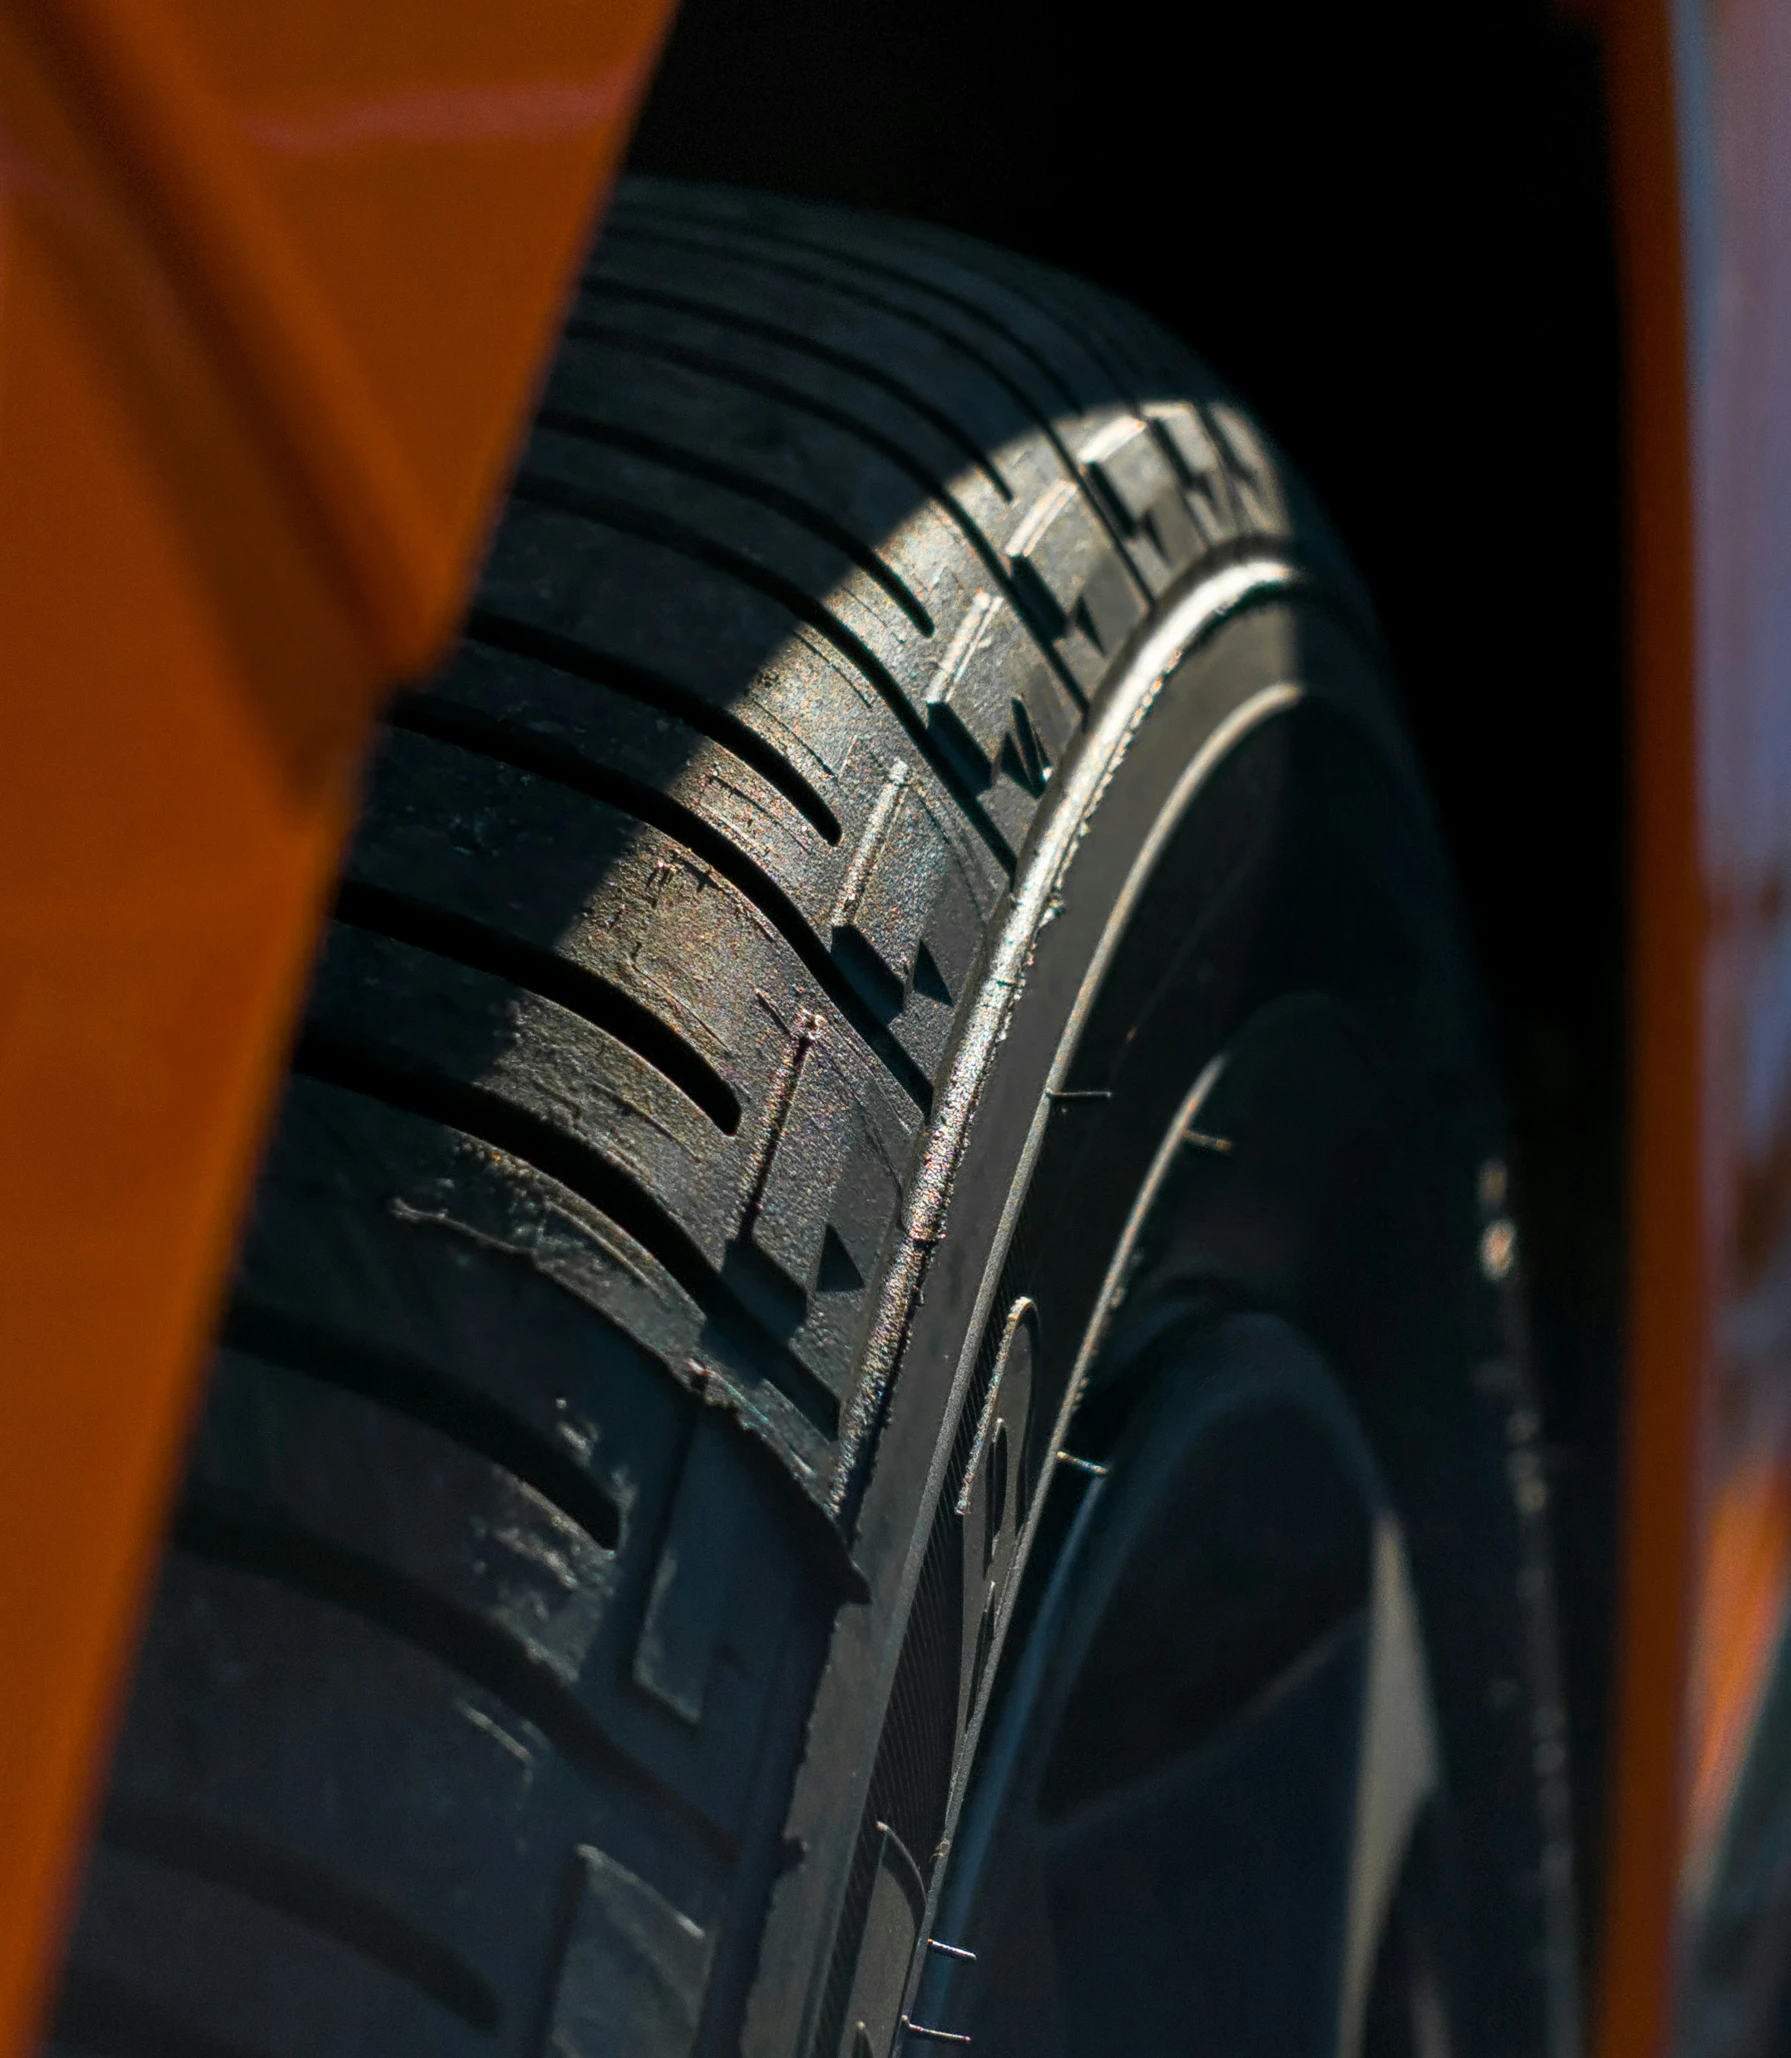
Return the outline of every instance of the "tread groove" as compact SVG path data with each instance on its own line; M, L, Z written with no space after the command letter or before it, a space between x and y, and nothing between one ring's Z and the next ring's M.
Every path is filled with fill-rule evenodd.
M967 823L975 830L1011 879L1015 859L880 658L820 600L772 569L673 520L610 495L524 471L513 484L512 498L592 521L675 552L732 578L772 600L827 639L870 683L903 726L911 744L956 799Z
M986 452L947 415L879 365L848 352L836 350L801 332L684 294L587 273L581 290L600 297L626 298L716 322L827 363L878 388L934 428L981 475L1005 503L1013 502L1013 492L992 466Z
M690 370L765 398L827 424L872 450L908 477L949 516L984 568L985 574L1010 603L1041 656L1067 679L1057 653L1042 636L1015 590L1010 573L996 546L947 485L935 477L907 450L869 424L782 381L702 350L575 316L565 331L567 340L596 342ZM733 325L727 310L705 310L703 317L722 327Z
M171 1539L176 1549L206 1562L257 1576L352 1614L419 1649L475 1684L536 1727L568 1761L594 1780L620 1783L670 1813L718 1854L732 1856L733 1840L666 1783L619 1750L591 1715L542 1660L487 1622L376 1560L266 1512L249 1497L200 1483L189 1486L176 1513Z
M349 877L339 889L333 917L346 926L424 950L430 954L492 976L561 1006L628 1048L690 1099L725 1136L735 1134L741 1113L738 1097L700 1053L627 993L581 965L446 909Z
M842 832L836 814L806 778L755 730L735 716L676 683L633 664L594 651L572 639L477 606L470 613L463 635L469 642L545 664L654 709L703 734L761 774L802 815L829 845L837 845Z
M431 1366L367 1344L330 1326L280 1311L240 1294L228 1309L221 1338L224 1347L364 1399L431 1429L524 1482L579 1526L601 1548L614 1551L620 1540L622 1515L614 1499L587 1470L508 1411Z
M1002 389L1061 452L1052 424L1041 414L1036 404L1001 368L961 336L918 313L871 291L854 292L841 279L791 260L758 254L744 255L720 240L687 233L696 225L684 217L678 234L658 226L632 224L618 218L606 227L606 241L634 239L702 256L726 256L770 275L785 277L841 299L873 308L886 317L929 336L973 366ZM761 236L787 250L794 247L777 237Z
M1020 353L1064 395L1067 407L1079 407L1064 379L1031 341L1013 330L996 313L937 284L905 272L897 261L886 265L857 252L811 243L778 229L762 231L803 248L822 250L842 261L878 270L958 308ZM998 249L993 256L1004 261L999 271L991 267L985 275L1055 329L1069 343L1086 354L1115 384L1116 396L1125 398L1136 413L1136 395L1119 382L1115 367L1102 353L1107 337L1093 324L1073 323L1061 306L1036 297L1011 259L1014 253ZM909 223L884 224L888 239L898 252L910 249L950 263L958 261L948 244L933 241Z
M1136 414L1142 414L1141 373L1120 333L1104 326L1102 307L1091 307L1085 318L1077 318L1066 306L1048 297L1041 298L1023 262L1017 266L1009 262L1001 270L998 282L1014 297L1082 349L1112 384L1116 395ZM929 247L923 239L914 239L918 248ZM998 252L1003 259L1011 259L1014 253ZM1016 338L1016 347L1024 347Z
M898 261L885 262L860 251L809 241L781 227L763 228L759 232L782 242L898 282L958 311L1016 351L1055 389L1067 409L1079 411L1079 403L1068 381L1055 365L1027 338L1016 333L991 310L935 281L907 272ZM1071 343L1086 349L1086 338L1067 329L1060 317L1051 316L1054 324ZM997 282L1014 292L1015 288L1004 274ZM949 263L950 252L933 252Z
M718 1329L734 1337L771 1381L810 1423L832 1439L838 1432L838 1406L834 1396L799 1368L713 1269L687 1234L651 1195L599 1153L539 1117L474 1084L416 1073L308 1024L294 1055L295 1074L351 1091L462 1132L556 1180L605 1215L655 1259Z
M1143 415L1138 371L1122 366L1123 341L1101 325L1099 309L1091 309L1086 319L1076 319L1063 305L1037 295L1022 265L1004 264L998 272L992 269L986 275L1087 357L1112 386L1114 395L1135 415ZM1029 340L1013 331L999 316L939 286L855 253L802 243L798 247L824 248L844 262L862 264L906 280L915 290L930 293L965 312L1022 354L1065 395L1066 405L1079 411L1079 405L1049 362ZM913 224L890 224L894 243L953 262L952 250L931 243L924 234L911 233ZM1007 260L1014 254L998 250L995 256Z
M1078 411L1078 402L1063 376L1028 340L1017 335L987 309L937 283L906 271L899 263L880 260L860 251L805 237L776 222L757 219L725 222L726 233L742 233L765 243L890 281L957 311L1016 350L1053 389L1066 409ZM723 224L681 213L676 205L630 193L606 225L606 234L628 233L631 225L623 218L629 213L658 214L684 227L723 228ZM966 350L981 365L985 361L960 339L933 328L910 310L897 309L881 301L871 302L902 318L917 321ZM984 365L998 379L999 370Z
M934 634L932 616L902 578L876 553L825 510L774 484L653 435L589 418L571 409L544 407L536 418L537 426L628 453L748 499L784 517L848 559L880 587L922 635Z
M766 272L783 275L847 300L858 299L887 316L928 334L978 368L1019 407L1048 442L1113 543L1127 572L1148 600L1150 596L1140 580L1105 509L1089 494L1079 465L1065 443L1056 423L1002 368L960 336L912 311L872 293L852 294L843 282L798 264L772 258L754 257L745 260ZM728 254L722 244L658 230L634 228L619 220L609 233L706 255ZM1036 366L1032 351L992 321L987 325ZM921 282L909 280L917 290Z
M643 785L533 732L515 728L453 702L440 692L397 703L387 717L393 725L550 780L633 816L674 839L736 887L785 940L809 974L921 1111L929 1113L933 1089L923 1073L877 1021L784 890L726 835L658 789Z
M198 1817L183 1815L122 1795L108 1805L100 1833L101 1844L225 1888L354 1949L482 2033L495 2033L501 2016L496 1992L462 1956L394 1910L351 1888L321 1866L281 1846Z

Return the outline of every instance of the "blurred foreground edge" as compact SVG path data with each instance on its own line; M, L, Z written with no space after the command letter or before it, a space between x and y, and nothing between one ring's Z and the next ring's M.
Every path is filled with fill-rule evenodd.
M213 1308L355 792L366 731L384 694L428 662L451 633L517 429L666 23L665 0L525 0L495 13L311 0L241 11L206 0L57 0L0 9L0 667L8 684L0 789L0 1622L0 2050L29 2049Z

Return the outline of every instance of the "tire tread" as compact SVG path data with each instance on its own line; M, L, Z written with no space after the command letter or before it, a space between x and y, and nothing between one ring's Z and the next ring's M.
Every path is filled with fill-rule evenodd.
M855 1471L853 1370L900 1240L935 1090L1049 775L1072 748L1100 672L1162 582L1077 453L1164 376L1205 404L1211 380L1139 316L1038 269L927 230L786 202L645 180L624 188L580 291L458 655L390 713L226 1316L213 1397L179 1511L52 2047L111 2058L363 2057L363 2044L319 2003L288 2012L255 1957L284 1923L360 1955L373 1977L443 2018L441 2045L535 2056L578 1983L566 1953L592 1923L589 1965L632 1965L602 1900L643 1908L718 1990L667 2015L646 2058L724 2051L737 2036L788 1788L830 1613L855 1582L841 1521ZM140 1905L148 1867L218 1940L224 1995L135 1959L107 1906ZM1017 538L1060 504L1073 511L1084 584L1059 595ZM595 1597L584 1643L554 1644L553 1579ZM991 701L959 703L954 651L984 636ZM331 1758L390 1775L339 1803ZM464 1536L438 1549L431 1523L464 1502Z

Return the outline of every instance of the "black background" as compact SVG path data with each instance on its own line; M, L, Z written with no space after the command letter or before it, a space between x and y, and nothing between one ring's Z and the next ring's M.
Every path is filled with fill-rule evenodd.
M634 146L640 169L747 183L913 215L1018 248L1118 289L1182 333L1252 404L1320 492L1379 606L1486 977L1514 1118L1514 1161L1552 1457L1588 1941L1594 1933L1610 1638L1622 1270L1625 798L1621 634L1619 356L1598 48L1590 36L1531 0L1382 0L1351 6L1208 0L1158 11L1127 2L1023 9L982 0L686 0Z

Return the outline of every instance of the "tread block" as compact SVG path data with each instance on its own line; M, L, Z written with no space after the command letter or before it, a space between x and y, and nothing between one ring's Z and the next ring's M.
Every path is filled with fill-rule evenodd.
M1053 321L999 277L985 248L914 222L830 216L804 204L772 199L754 211L785 225L784 233L799 235L806 247L828 249L838 259L869 270L879 279L899 282L896 289L1000 365L1012 382L1024 388L1042 417L1058 414L1066 404L1081 408L1108 389L1098 366L1077 331Z
M290 1089L274 1139L244 1258L240 1291L281 1311L336 1322L375 1342L427 1358L521 1409L606 1480L626 1519L635 1481L664 1463L677 1438L675 1396L642 1360L732 1409L814 1495L822 1491L831 1445L752 1360L713 1332L699 1308L644 1248L555 1179L443 1125L340 1088L301 1078Z
M842 1401L851 1386L862 1328L875 1304L874 1284L900 1209L905 1138L888 1095L867 1089L854 1045L811 1014L793 1025L784 1075L770 1099L758 1147L758 1172L747 1210L746 1241L799 1299L800 1321L789 1332L789 1346L796 1358ZM753 1296L753 1278L741 1277L742 1292Z
M983 780L992 772L1006 728L1005 713L987 683L989 672L1002 669L994 654L995 637L1005 628L1010 643L1019 632L1019 624L1011 623L995 594L981 588L974 593L936 665L926 696L930 722L962 754L967 754Z
M927 697L929 720L979 789L992 819L1015 850L1021 845L1044 787L1079 726L1080 714L1056 675L1039 657L1031 636L1005 601L984 588L974 593L935 669Z
M1275 467L1263 437L1242 409L1221 399L1210 404L1207 413L1227 459L1238 501L1248 524L1264 534L1283 534L1288 529L1288 512Z
M1092 693L1124 637L1144 613L1144 601L1131 574L1088 499L1074 480L1060 478L1024 513L1007 542L1007 557L1016 587L1085 695Z
M903 758L889 764L881 789L844 874L829 925L835 950L871 1003L893 1017L893 1034L929 1075L940 1060L957 1003L979 945L982 913L959 839L950 834L949 817Z
M564 492L574 515L588 504L592 520L651 537L662 534L696 556L711 548L736 576L800 596L805 609L865 644L892 670L900 666L902 648L931 625L913 620L921 605L886 566L829 523L801 519L747 490L751 482L722 486L662 462L569 434L537 429L525 453L517 490L526 497L546 488Z
M762 1172L749 1206L746 1231L755 1246L804 1297L815 1291L823 1240L831 1215L850 1143L849 1128L854 1098L850 1082L820 1056L817 1048L825 1032L821 1018L810 1015L798 1025L787 1072L768 1113Z
M965 451L929 451L924 420L906 415L873 364L858 374L825 353L813 357L799 334L778 343L754 327L736 328L723 308L667 307L596 287L586 304L599 319L573 325L572 348L601 346L613 361L639 356L657 376L692 372L707 385L732 384L731 400L757 404L765 412L751 440L750 462L761 470L819 433L834 441L808 462L812 471L829 462L849 475L900 473L911 503L903 520L880 534L858 509L866 549L895 574L932 617L933 638L877 636L879 660L921 716L942 627L956 618L977 585L1004 570L990 539L1011 527L1015 495L984 469L961 470ZM803 636L794 634L740 702L740 713L770 735L788 708L787 746L816 748L836 772L842 757L825 750L830 696L802 685L813 705L805 705L782 682L790 659L803 657ZM623 633L636 660L685 673L692 667L667 657L687 643L706 665L728 632L718 613L693 640L691 598L681 589L678 604L643 643ZM519 582L507 546L511 531L539 536L548 511L513 505L499 536L487 582L499 605L534 613L551 582L532 570ZM641 575L619 583L578 633L603 649L621 648L614 618L630 619L662 584L643 557ZM981 795L989 820L1011 849L1022 839L1031 799L1003 792ZM1047 443L1035 434L1013 446L1032 491L1061 475ZM592 556L611 556L616 545L650 549L634 538L611 537ZM1005 882L991 872L984 913ZM563 577L551 591L562 605L569 587ZM876 709L857 726L874 733ZM855 614L851 625L862 634L867 622ZM963 782L975 793L982 783L973 775ZM789 471L779 464L780 491Z
M574 1696L616 1749L678 1791L711 1823L730 1829L747 1803L755 1737L774 1689L800 1575L791 1542L762 1516L751 1549L756 1576L732 1600L699 1734L626 1686L656 1567L650 1542L665 1530L690 1432L693 1390L703 1398L699 1418L746 1432L821 1506L832 1481L833 1447L748 1358L736 1359L690 1303L648 1297L657 1267L570 1193L496 1153L358 1095L298 1080L277 1134L239 1288L257 1303L348 1329L372 1347L405 1352L500 1400L602 1482L620 1511L622 1544L615 1556L612 1590ZM790 1347L808 1354L813 1378L845 1378L872 1293L832 1294L824 1287ZM900 1099L851 1038L840 1039L866 1073L866 1096L892 1121ZM846 1302L843 1346L816 1320ZM503 1569L481 1549L487 1582ZM638 1276L611 1255L632 1256Z
M945 476L958 478L970 467L986 472L1004 495L1024 505L1059 467L1037 432L1036 405L978 350L920 311L892 304L861 280L827 276L808 263L705 240L697 251L682 237L629 238L599 244L588 279L597 292L644 290L722 321L746 325L804 355L829 361L900 397L911 420L930 423L953 454ZM702 256L700 280L693 280L692 254Z
M819 937L806 937L806 958L760 904L675 838L583 793L428 738L399 734L382 760L375 808L350 860L350 881L435 907L565 961L620 991L718 1075L738 1102L744 1135L782 1068L790 1023L806 1010L819 1012L850 1042L848 1020L815 982L810 966L834 979ZM683 1184L694 1206L738 1210L748 1184L743 1152L735 1154L739 1171L705 1204L700 1167L717 1163L705 1142ZM562 1121L584 1121L574 1094L563 1097ZM865 1076L889 1076L867 1052ZM660 1148L684 1149L674 1125ZM918 1126L918 1110L907 1101L909 1131ZM855 998L842 979L835 988L848 1002Z
M550 510L517 505L502 524L481 591L484 604L509 619L564 639L597 668L610 664L659 676L753 732L763 750L785 761L824 803L840 829L839 844L816 851L798 874L771 873L810 923L822 931L844 867L881 786L881 767L914 749L904 725L859 669L817 630L751 588L652 543ZM931 608L952 613L960 566L932 525L918 524L915 545L939 553L915 574ZM985 912L1006 884L995 859L965 827L962 839ZM911 703L921 719L931 639L912 638L904 645ZM936 775L924 766L916 769L945 810L956 808Z
M780 325L738 320L724 308L702 304L673 289L642 291L600 273L586 281L570 332L572 339L599 338L775 398L781 407L833 424L904 471L926 495L936 496L968 539L995 534L1011 513L1013 491L982 466L951 425L874 364L855 365L831 352L816 352L807 338Z
M343 1353L361 1352L495 1404L588 1475L627 1523L639 1479L670 1461L680 1435L679 1399L663 1378L695 1345L701 1318L648 1257L576 1197L431 1123L357 1094L302 1078L291 1083L271 1144L238 1272L237 1299L260 1314L271 1312L292 1332L279 1361L308 1369L317 1350L344 1368ZM257 1353L276 1356L283 1346L269 1335Z
M899 990L912 979L917 950L933 898L951 866L951 849L935 815L916 784L910 764L899 758L894 761L842 881L831 922L835 943L848 934L862 944Z
M694 367L653 359L610 338L572 337L549 378L545 404L552 419L585 423L641 447L661 446L713 474L720 472L818 528L833 529L861 560L882 554L885 542L925 500L912 477L837 425ZM889 566L898 579L907 578L902 566Z
M632 1664L633 1680L690 1725L701 1724L709 1680L724 1632L731 1585L755 1526L754 1505L737 1453L730 1449L722 1422L706 1409L696 1420L684 1460Z
M227 1349L220 1354L193 1462L192 1479L252 1499L259 1509L380 1564L503 1630L572 1687L579 1679L613 1598L617 1556L535 1488L441 1433L365 1398Z
M1123 536L1153 595L1159 593L1201 553L1202 539L1185 505L1178 476L1149 425L1137 416L1117 415L1085 441L1077 456Z
M549 503L612 532L671 544L699 563L707 561L749 590L766 594L788 609L794 634L808 636L833 652L834 663L868 683L901 723L907 751L926 753L928 739L917 723L919 692L928 673L934 623L918 594L897 578L883 558L831 529L820 535L741 488L721 487L625 452L582 445L572 436L536 435L516 491L527 500L549 495ZM964 570L961 552L947 549L944 560L921 565L918 583L936 605L938 588L949 602ZM935 526L930 540L949 545L950 538ZM908 539L916 547L929 540L924 529Z
M761 193L678 195L670 208L653 205L653 196L631 179L623 184L612 221L638 233L701 233L708 246L755 257L777 276L842 289L897 322L949 340L1047 416L1068 398L1060 366L1026 334L1028 309L977 289L985 282L892 235L888 224L835 214Z
M74 2049L198 2049L251 2051L261 2058L379 2058L396 2049L469 2057L488 2050L489 2023L473 2026L414 1981L404 1979L341 1936L326 1934L225 1885L103 1846L93 1855L57 2032Z
M751 1804L755 1748L783 1657L797 1571L776 1537L759 1530L755 1578L728 1621L729 1662L715 1667L700 1734L624 1688L637 1621L653 1567L640 1553L626 1569L626 1591L575 1694L440 1609L360 1576L335 1579L315 1548L245 1553L243 1564L214 1558L215 1544L184 1515L164 1594L181 1618L163 1641L144 1708L133 1710L131 1741L144 1758L131 1783L144 1797L275 1836L323 1862L389 1882L378 1893L395 1907L427 1911L441 1873L466 1878L483 1838L502 1840L503 1873L487 1858L482 1892L515 1898L520 1929L540 1919L543 1854L562 1849L567 1824L599 1828L613 1849L651 1848L658 1839L699 1870L730 1847ZM454 1910L435 1918L475 1963L498 1946ZM352 1777L333 1767L331 1744L365 1752ZM182 1698L196 1678L210 1700L200 1723Z
M545 2048L549 2058L681 2058L695 2046L715 1940L654 1888L595 1845L580 1846L573 1906L549 2014Z
M728 837L803 910L830 901L837 825L820 794L810 798L796 771L738 718L626 665L609 666L614 684L592 675L606 670L600 658L546 637L539 655L523 656L476 641L464 642L426 694L426 704L491 726L505 738L539 742L576 772L581 767L600 778L608 774L663 793ZM737 749L703 731L704 721L736 737ZM697 725L662 706L686 706ZM738 750L751 750L755 762L745 762Z
M1216 546L1237 535L1243 517L1228 460L1208 425L1191 402L1148 403L1145 411L1162 447L1173 461L1181 481L1189 513L1210 545Z
M813 1049L799 1076L770 1164L754 1223L754 1238L810 1296L818 1290L831 1236L840 1248L834 1264L844 1261L864 1279L873 1274L901 1195L894 1168L865 1134L846 1083L824 1053Z
M333 926L308 1013L308 1030L409 1076L467 1090L542 1124L577 1148L593 1152L659 1201L715 1265L734 1227L737 1148L659 1071L602 1029L555 1001L420 947L338 924Z
M626 1799L593 1795L531 1722L430 1654L339 1608L250 1575L176 1554L165 1569L121 1742L122 1792L128 1805L291 1854L308 1871L335 1879L460 1956L501 1994L526 1974L539 1930L550 1920L568 1809L580 1832L633 1849Z
M798 771L838 815L840 804L832 789L846 747L834 743L842 731L883 721L897 734L895 722L865 687L798 637L796 620L776 600L653 539L627 535L558 509L513 502L501 520L479 588L478 605L507 619L557 636L597 665L613 661L626 671L663 678L689 698L732 714Z

